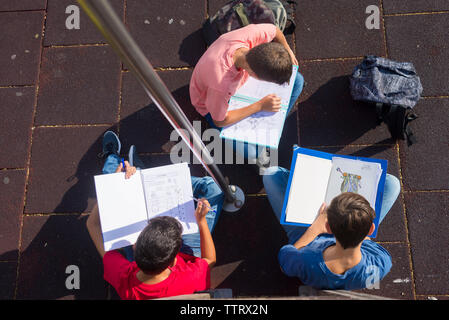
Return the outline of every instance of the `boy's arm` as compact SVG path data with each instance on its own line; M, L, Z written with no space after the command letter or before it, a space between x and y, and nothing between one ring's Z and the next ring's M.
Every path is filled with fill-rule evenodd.
M87 223L86 223L89 234L97 250L102 258L104 257L105 253L102 234L100 220L99 215L98 204L95 204L95 205L87 220Z
M299 64L295 56L295 55L291 49L282 31L276 26L276 34L274 39L272 40L281 44L286 48L289 53L292 60L292 63L295 65L299 65Z
M214 266L216 262L216 253L214 243L205 217L209 210L210 205L208 201L202 198L198 203L196 211L195 210L195 215L199 229L200 237L201 255L202 259L206 260L210 267Z
M293 244L298 250L306 246L310 243L319 235L323 233L327 233L326 226L327 217L326 210L326 206L324 202L321 206L317 217L310 227L306 231L300 239Z
M213 120L215 125L218 127L223 127L231 125L240 121L250 116L255 113L262 111L277 112L281 109L281 102L280 98L273 94L269 94L260 100L246 107L234 110L229 111L227 112L224 120L220 121Z

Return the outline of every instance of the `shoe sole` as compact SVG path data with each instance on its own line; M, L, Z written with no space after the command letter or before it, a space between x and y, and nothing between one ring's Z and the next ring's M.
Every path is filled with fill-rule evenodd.
M130 166L134 166L134 160L133 155L135 150L135 146L133 145L132 145L129 150L128 157L128 159Z

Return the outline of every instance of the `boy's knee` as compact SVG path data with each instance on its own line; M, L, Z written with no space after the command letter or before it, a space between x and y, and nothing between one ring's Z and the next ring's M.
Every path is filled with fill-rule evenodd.
M386 177L386 185L388 185L389 191L397 196L400 192L401 187L399 179L393 175L387 174Z
M274 180L276 175L280 174L282 172L283 168L276 166L271 166L273 167L269 167L264 171L263 180L263 184L265 185L270 183Z

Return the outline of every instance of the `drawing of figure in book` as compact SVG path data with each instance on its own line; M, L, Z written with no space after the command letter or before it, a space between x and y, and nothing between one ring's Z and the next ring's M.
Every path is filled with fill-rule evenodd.
M341 192L351 192L358 193L358 192L361 187L360 181L362 176L345 172L342 172L340 168L337 168L336 171L340 173L342 176L343 181L340 188Z

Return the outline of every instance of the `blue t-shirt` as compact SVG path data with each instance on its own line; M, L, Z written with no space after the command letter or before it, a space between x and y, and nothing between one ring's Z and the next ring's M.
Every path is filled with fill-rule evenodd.
M292 245L286 245L281 248L278 257L280 265L285 274L289 276L295 276L299 278L303 284L319 289L336 289L353 290L360 289L372 286L383 278L390 270L392 265L391 256L383 247L371 240L364 240L361 247L362 258L358 264L343 274L336 274L329 270L324 261L323 253L326 248L336 243L334 236L329 234L322 234L309 244L299 250Z

